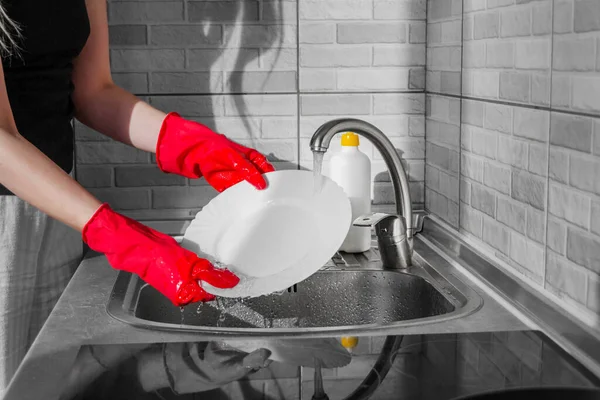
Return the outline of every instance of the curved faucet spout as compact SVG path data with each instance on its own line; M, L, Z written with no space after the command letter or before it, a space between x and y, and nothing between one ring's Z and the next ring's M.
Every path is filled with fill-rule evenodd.
M405 218L406 222L406 236L412 250L413 227L412 204L408 180L404 167L398 154L394 146L386 135L373 125L363 120L350 118L343 118L330 121L325 123L316 130L311 139L310 144L312 152L326 152L333 137L337 134L343 132L354 132L366 138L373 143L373 144L381 154L386 164L390 174L394 190L397 213Z

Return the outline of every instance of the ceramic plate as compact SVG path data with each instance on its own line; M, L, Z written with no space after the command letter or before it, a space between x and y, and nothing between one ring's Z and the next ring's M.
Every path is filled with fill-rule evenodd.
M184 234L182 246L211 261L216 265L228 268L240 277L240 283L233 289L220 289L203 282L203 287L207 292L224 297L255 297L283 290L309 277L323 266L339 249L351 225L351 210L350 201L340 186L327 177L322 177L320 190L316 189L313 173L309 171L285 170L264 174L268 184L267 189L258 190L245 181L233 186L217 196L197 214Z

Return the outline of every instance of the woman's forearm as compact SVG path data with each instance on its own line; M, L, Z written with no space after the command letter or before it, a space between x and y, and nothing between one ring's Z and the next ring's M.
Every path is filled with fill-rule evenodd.
M101 88L84 94L75 93L74 98L77 119L86 125L97 131L118 141L148 152L155 152L159 132L166 114L152 107L125 90L113 84L107 84Z
M39 150L19 134L0 128L0 183L22 199L54 218L81 232L84 226L101 204L100 202Z

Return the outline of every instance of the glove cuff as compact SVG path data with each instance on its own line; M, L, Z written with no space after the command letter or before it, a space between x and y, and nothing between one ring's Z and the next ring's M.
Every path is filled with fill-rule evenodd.
M199 144L203 142L208 138L215 138L219 135L202 124L184 119L177 113L171 112L164 118L158 137L156 151L156 156L157 164L160 170L166 173L172 173L194 179L199 178L203 175L194 161L194 157L189 157L189 154L197 149Z
M82 238L84 242L93 250L98 251L102 251L95 248L96 245L95 240L96 232L98 228L106 229L109 226L105 223L106 219L105 215L109 213L114 215L114 212L108 203L103 203L94 213L88 221L83 228L82 233Z

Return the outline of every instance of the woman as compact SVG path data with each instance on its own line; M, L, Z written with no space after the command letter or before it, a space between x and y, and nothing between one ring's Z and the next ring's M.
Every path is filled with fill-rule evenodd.
M219 192L245 179L259 189L267 186L262 174L273 170L272 165L257 151L242 146L200 124L185 120L175 113L166 114L153 108L113 83L109 66L108 29L105 0L2 0L4 9L0 11L0 49L4 52L0 83L0 281L2 285L0 297L0 389L5 387L67 283L81 256L81 236L92 250L104 253L113 268L137 274L178 306L214 298L202 290L200 280L221 288L232 288L239 279L229 271L216 269L207 261L180 247L172 238L117 213L90 194L69 175L73 164L73 132L71 122L73 117L102 134L142 150L156 153L158 167L164 172L195 178L203 177Z

